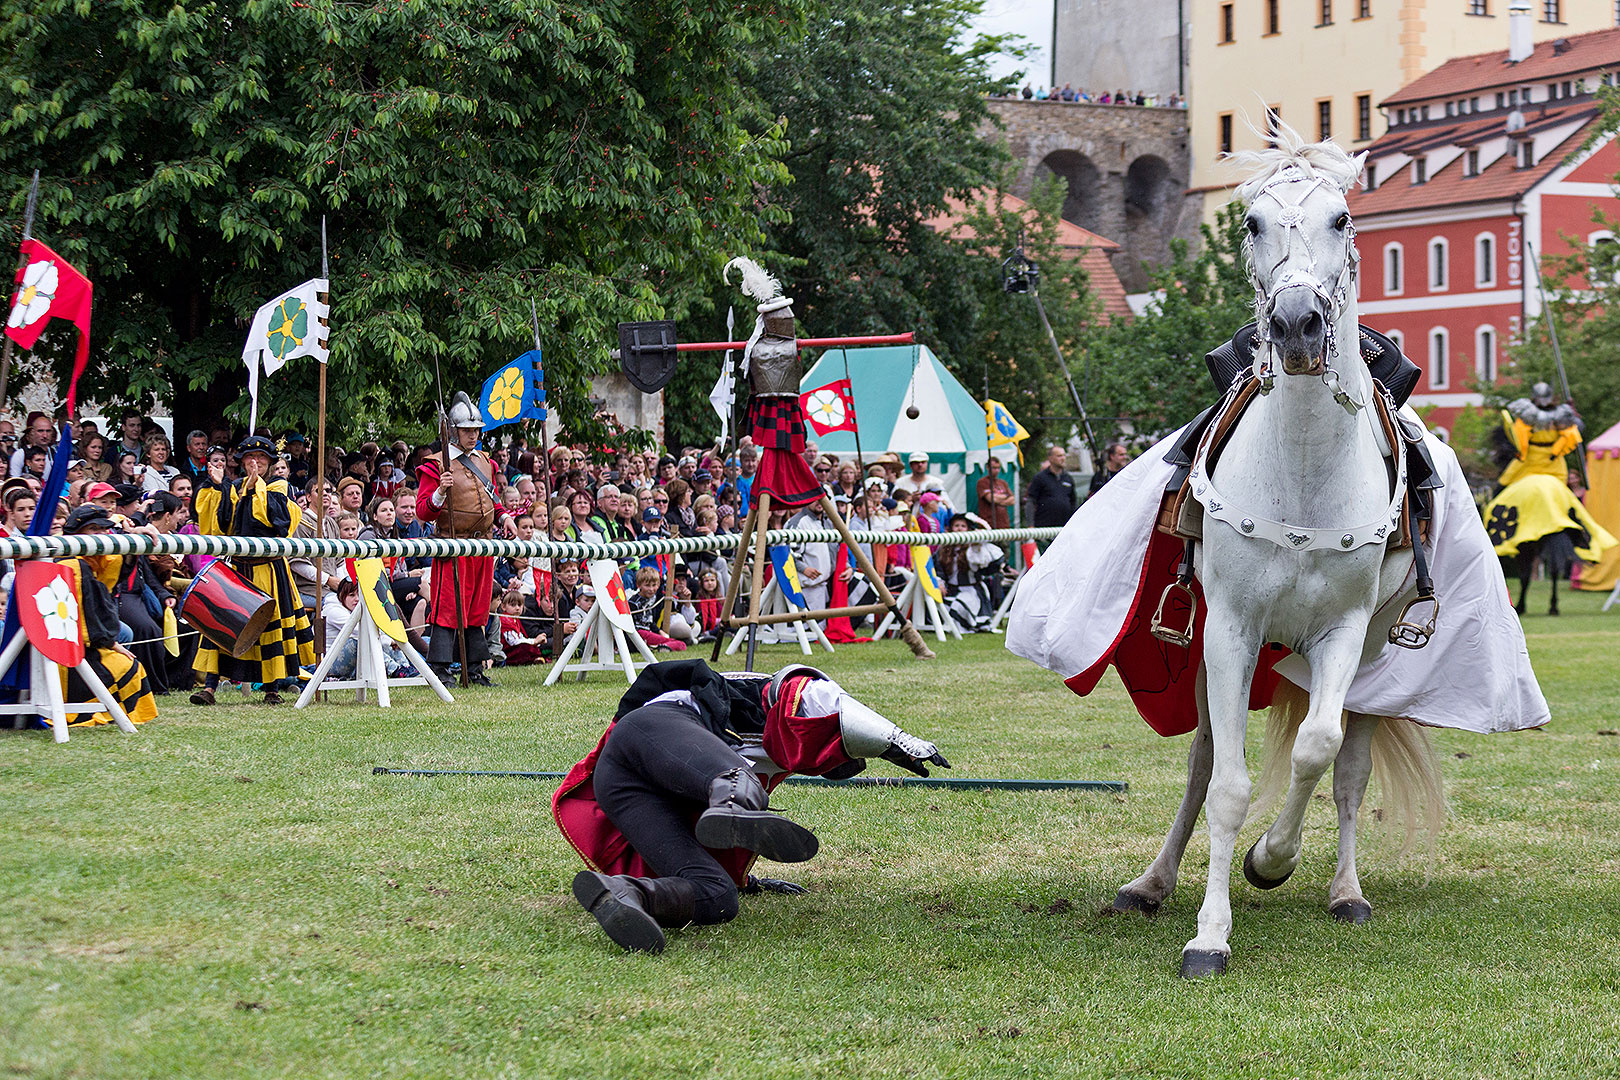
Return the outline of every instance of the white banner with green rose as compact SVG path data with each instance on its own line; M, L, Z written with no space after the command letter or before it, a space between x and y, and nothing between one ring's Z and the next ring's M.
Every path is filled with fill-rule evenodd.
M324 324L329 314L329 306L319 298L328 294L328 279L320 278L309 280L260 307L254 316L242 354L248 370L248 386L251 404L249 431L257 428L258 384L261 366L265 375L274 374L289 359L302 356L314 356L321 364L328 360L328 329Z

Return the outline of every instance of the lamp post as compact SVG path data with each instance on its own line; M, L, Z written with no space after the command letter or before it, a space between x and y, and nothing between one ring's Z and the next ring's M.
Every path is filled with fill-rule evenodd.
M1102 459L1097 439L1082 399L1074 383L1039 294L1040 269L1038 265L1024 253L1024 237L1021 232L1018 244L1002 265L1003 291L1009 294L1029 294L1034 300L1040 320L1072 396L1094 468L1101 468Z

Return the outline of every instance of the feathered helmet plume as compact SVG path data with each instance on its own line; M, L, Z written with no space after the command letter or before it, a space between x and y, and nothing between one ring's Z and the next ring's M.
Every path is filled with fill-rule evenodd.
M723 279L727 284L731 284L730 275L734 268L739 272L740 279L739 287L743 292L763 305L781 297L782 287L778 280L752 259L745 257L736 257L726 264L723 271Z

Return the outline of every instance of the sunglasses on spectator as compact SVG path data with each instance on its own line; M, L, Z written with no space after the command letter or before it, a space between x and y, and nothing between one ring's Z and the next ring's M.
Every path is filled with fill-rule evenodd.
M656 504L668 504L670 500L668 497L655 497L652 501Z

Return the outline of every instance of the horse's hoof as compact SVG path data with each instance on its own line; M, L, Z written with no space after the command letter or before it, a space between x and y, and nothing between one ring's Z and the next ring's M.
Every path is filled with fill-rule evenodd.
M1547 614L1554 617L1561 615L1558 609L1551 609Z
M1246 853L1243 863L1243 872L1247 881L1257 889L1266 890L1274 889L1282 885L1291 877L1293 870L1276 879L1270 879L1261 875L1254 866L1253 857L1255 848L1258 844L1257 840Z
M1372 920L1372 908L1365 900L1355 899L1340 902L1330 908L1330 914L1336 921L1353 925L1362 925Z
M1124 913L1136 912L1149 917L1156 915L1160 908L1160 902L1144 895L1120 889L1112 906L1115 912Z
M1224 974L1227 966L1228 955L1222 952L1199 950L1186 950L1182 955L1180 974L1182 978L1200 978Z

